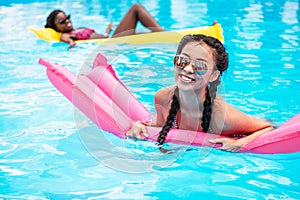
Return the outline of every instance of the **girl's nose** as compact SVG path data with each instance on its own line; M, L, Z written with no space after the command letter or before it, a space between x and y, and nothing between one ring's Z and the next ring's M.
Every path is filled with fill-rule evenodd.
M190 63L184 67L184 71L188 74L193 74L194 73L194 69L192 65L192 62Z

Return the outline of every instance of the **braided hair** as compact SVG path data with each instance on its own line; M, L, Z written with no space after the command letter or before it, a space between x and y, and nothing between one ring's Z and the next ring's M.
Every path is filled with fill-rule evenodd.
M54 10L48 15L46 23L44 27L46 28L50 28L54 29L54 30L59 32L59 31L56 26L55 23L55 19L57 15L58 14L62 12L63 13L65 13L61 10L58 9Z
M180 107L179 101L178 98L179 90L177 86L176 85L172 99L171 107L168 115L167 120L164 125L159 134L157 141L158 145L162 145L164 142L168 132L169 132L170 128L172 128L173 121L174 121L178 110Z
M187 44L191 42L202 42L214 49L213 55L215 60L215 64L217 68L220 72L220 75L228 68L228 55L225 50L225 48L221 42L217 39L213 37L207 36L200 34L196 34L194 35L187 35L183 37L178 46L176 54L179 55ZM203 132L208 132L210 124L213 104L215 97L216 97L217 87L220 83L220 76L216 80L210 83L206 88L206 97L204 102L204 106L202 118L202 122L201 124ZM167 134L172 126L172 124L180 107L178 98L179 90L176 86L172 100L171 107L169 111L169 114L165 123L160 132L156 143L160 146L164 143Z

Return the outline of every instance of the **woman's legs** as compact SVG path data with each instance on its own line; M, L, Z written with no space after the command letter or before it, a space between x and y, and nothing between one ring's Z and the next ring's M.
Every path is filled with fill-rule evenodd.
M149 29L153 32L161 31L165 31L164 30L156 21L145 9L144 7L138 4L134 4L129 10L123 18L118 26L114 32L113 37L116 37L135 34L136 24L140 21L143 25L144 26Z

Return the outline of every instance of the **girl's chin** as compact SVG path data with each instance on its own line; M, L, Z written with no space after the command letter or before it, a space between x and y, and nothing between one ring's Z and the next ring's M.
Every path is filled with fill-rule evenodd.
M195 81L190 82L186 82L179 79L176 82L176 84L180 90L187 91L191 91L191 90L195 91L198 90L202 90L205 86L206 88L206 86L200 83L200 84L195 82Z
M184 81L178 80L176 83L179 89L184 90L194 90L194 84L192 83L182 82Z

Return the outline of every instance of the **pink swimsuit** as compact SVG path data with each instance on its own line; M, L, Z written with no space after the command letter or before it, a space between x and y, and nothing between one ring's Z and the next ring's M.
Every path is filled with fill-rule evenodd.
M83 28L81 29L81 28L74 31L70 32L70 34L72 34L76 35L77 39L80 40L86 40L90 38L91 34L95 32L93 29L87 28Z

